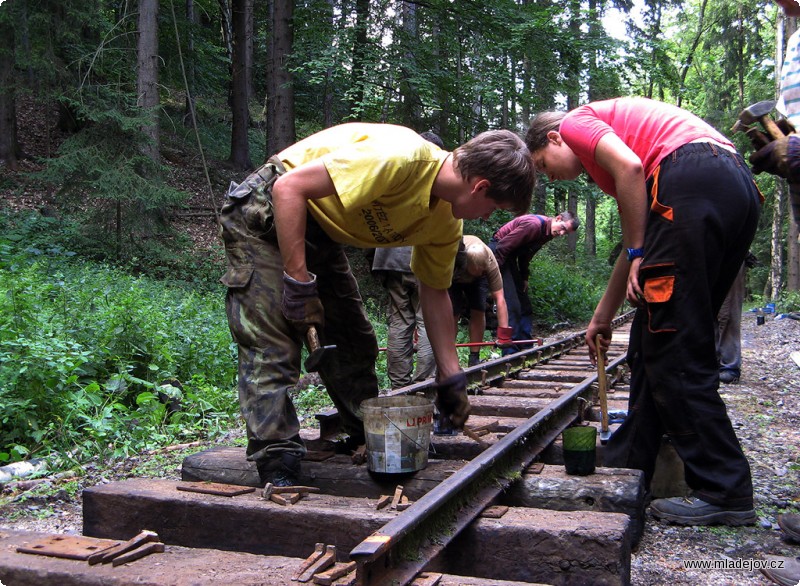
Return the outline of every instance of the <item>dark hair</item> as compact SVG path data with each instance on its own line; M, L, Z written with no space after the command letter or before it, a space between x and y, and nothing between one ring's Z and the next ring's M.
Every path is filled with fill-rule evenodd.
M468 181L475 177L485 178L489 181L487 196L498 203L510 203L513 211L518 215L528 212L536 179L534 165L529 151L520 137L509 130L494 130L484 132L454 150L453 155L454 167L463 179Z
M445 148L444 143L440 137L435 133L429 131L426 131L419 133L419 136L432 143L444 150Z
M580 221L578 217L574 215L569 211L564 211L556 215L560 216L561 220L566 223L570 225L573 231L576 231L580 225Z
M531 121L525 137L525 143L530 152L534 153L548 145L547 133L553 130L558 131L566 112L560 111L545 111L536 115Z

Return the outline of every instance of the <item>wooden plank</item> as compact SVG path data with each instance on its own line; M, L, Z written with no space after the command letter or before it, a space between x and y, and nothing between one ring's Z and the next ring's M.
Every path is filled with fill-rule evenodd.
M549 405L551 401L547 399L539 399L523 397L477 395L470 398L471 412L476 415L496 417L511 417L528 419Z
M478 518L455 538L445 551L439 571L502 580L513 580L554 584L598 584L626 586L630 584L630 560L631 542L628 515L587 511L571 512L521 508L511 508L501 519Z
M384 478L370 474L365 465L355 466L347 455L338 455L322 463L302 461L299 483L319 488L321 492L329 494L344 494L350 496L377 499L381 494L392 494L397 483L389 474ZM218 447L186 457L182 466L182 481L201 481L222 482L262 488L254 462L247 461L244 447ZM415 500L439 484L462 465L463 461L448 461L431 458L426 468L416 472L409 478L404 480L404 491L410 499ZM460 441L476 450L476 444L463 436Z
M347 562L353 548L399 514L387 509L376 511L372 500L328 495L309 495L302 506L288 507L272 506L254 495L246 495L234 500L176 491L174 481L134 479L84 489L84 534L92 536L116 535L122 537L134 534L142 524L157 532L165 544L201 548L235 548L239 551L270 556L278 555L304 559L317 543L336 543L338 562ZM539 555L543 556L542 564L552 571L561 572L553 561L558 555L571 569L568 577L572 583L622 583L630 564L630 528L627 515L589 511L546 511L511 507L500 520L479 519L471 524L469 545L454 541L444 554L466 547L471 559L467 561L457 554L458 559L439 571L471 575L488 579L553 583L565 583L561 574L551 581L536 574L521 579L522 566L540 566ZM511 544L524 544L526 556L519 556L520 547ZM280 539L264 539L264 535L280 535ZM614 572L620 573L620 578L612 578ZM498 525L484 525L487 520ZM507 564L514 571L502 569Z
M644 529L645 515L645 494L643 474L640 470L597 467L594 474L587 476L568 476L561 465L544 465L538 473L526 472L521 480L513 484L500 500L503 505L567 511L587 511L623 513L631 517L632 545L638 543Z
M60 586L77 584L112 586L163 586L169 584L188 584L207 585L226 584L240 586L289 585L298 560L290 557L253 555L246 553L208 549L193 549L172 545L162 554L147 557L134 564L117 566L103 565L89 566L85 561L23 554L15 551L16 547L45 538L49 534L4 530L0 531L0 575L7 586ZM529 583L509 582L444 574L438 586L533 586ZM344 578L334 584L345 584Z

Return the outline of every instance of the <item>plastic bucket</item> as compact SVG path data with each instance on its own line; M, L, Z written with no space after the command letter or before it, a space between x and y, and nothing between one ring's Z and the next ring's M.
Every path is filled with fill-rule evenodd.
M365 400L361 403L366 437L367 463L369 471L380 473L407 473L423 469L427 464L434 411L433 404L423 397L407 395L387 397L379 397Z

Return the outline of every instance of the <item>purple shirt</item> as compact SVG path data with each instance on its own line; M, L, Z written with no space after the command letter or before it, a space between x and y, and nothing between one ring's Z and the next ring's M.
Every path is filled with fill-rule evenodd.
M530 261L543 245L553 239L551 227L552 219L541 215L526 214L518 217L505 224L495 232L493 239L496 243L495 248L495 255L501 268L507 262L516 261L523 276L527 279Z

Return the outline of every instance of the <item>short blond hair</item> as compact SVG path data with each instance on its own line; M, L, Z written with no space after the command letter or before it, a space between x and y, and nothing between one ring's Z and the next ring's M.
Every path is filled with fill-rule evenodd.
M489 268L488 258L485 253L485 245L477 242L466 246L465 250L466 254L466 268L469 273L473 275L482 275L488 272Z

